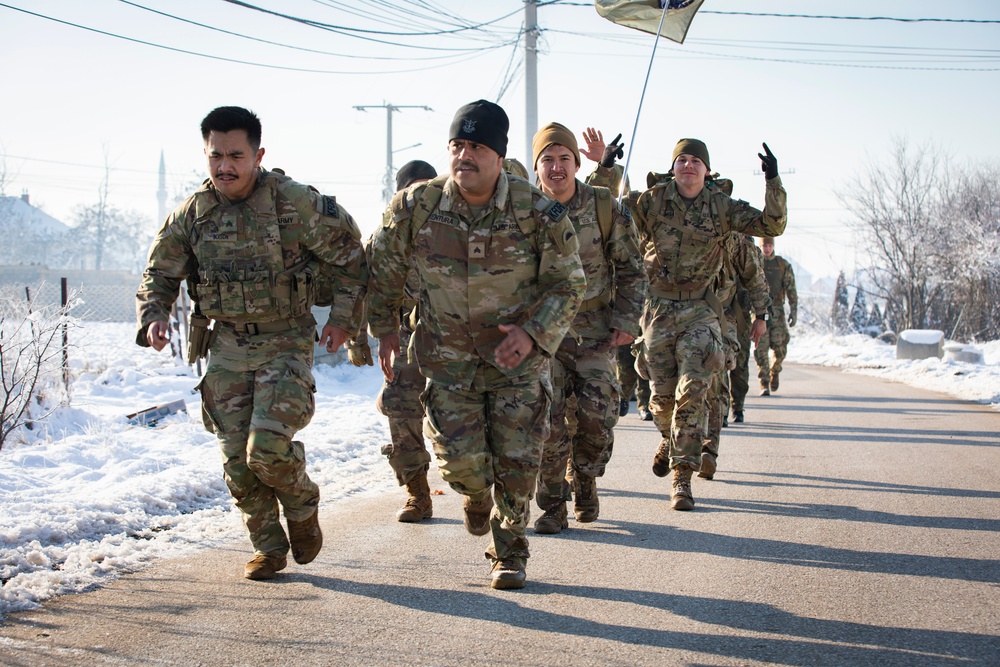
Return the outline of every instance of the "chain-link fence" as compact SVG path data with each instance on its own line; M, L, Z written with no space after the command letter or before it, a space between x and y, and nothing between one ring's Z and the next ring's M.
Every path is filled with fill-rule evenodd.
M66 271L52 270L39 266L15 266L11 267L0 267L0 298L7 300L24 300L41 307L46 306L61 307L62 303L62 281L65 277L70 301L75 303L68 314L77 320L107 322L129 322L135 320L135 295L141 276L119 271Z

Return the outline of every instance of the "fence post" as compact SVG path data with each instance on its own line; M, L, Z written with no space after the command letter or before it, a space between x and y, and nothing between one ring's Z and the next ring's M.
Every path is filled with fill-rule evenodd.
M61 312L63 321L62 326L62 374L68 404L70 397L70 374L68 360L68 282L67 277L61 277Z

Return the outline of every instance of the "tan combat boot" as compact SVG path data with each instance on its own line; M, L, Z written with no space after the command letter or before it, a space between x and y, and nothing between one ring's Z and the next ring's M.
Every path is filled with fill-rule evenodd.
M521 589L525 587L526 576L524 560L519 558L508 558L501 560L494 560L492 568L492 575L491 588L500 590Z
M675 510L685 511L694 509L695 504L691 490L691 484L692 470L689 468L674 468L671 496L672 500L671 507Z
M698 477L710 480L712 480L717 469L716 463L717 457L712 453L708 451L703 451L701 458L701 468Z
M426 471L406 484L406 488L409 495L403 507L396 515L398 521L408 523L418 522L432 517L432 504Z
M300 564L306 564L315 559L321 549L323 542L323 538L318 519L318 508L309 518L302 521L296 521L288 520L288 534L294 560Z
M669 442L665 437L661 442L654 456L652 468L654 474L658 477L665 477L669 471Z
M779 378L777 373L772 372L770 376L770 390L775 393L779 387Z
M577 471L575 473L573 489L574 493L574 512L577 521L583 523L595 522L599 515L599 502L596 478Z
M464 523L468 532L474 535L480 536L485 534L490 531L490 516L493 505L493 499L488 493L485 498L479 501L474 501L468 496L464 496L463 500L464 518Z
M765 380L762 379L760 382L760 396L770 396L770 390L769 383Z
M534 525L534 532L537 534L558 534L564 529L568 529L568 513L566 501L562 501L546 510L542 516L537 519Z
M284 569L287 564L287 558L283 555L270 555L258 554L249 562L245 566L244 574L245 578L253 580L266 580L274 578L277 572Z

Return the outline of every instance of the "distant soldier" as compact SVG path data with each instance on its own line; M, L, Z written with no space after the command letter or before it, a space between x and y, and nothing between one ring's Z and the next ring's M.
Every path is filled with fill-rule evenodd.
M564 338L551 363L553 401L551 413L552 431L544 446L535 502L544 511L534 524L535 533L555 534L568 527L567 501L572 497L566 475L568 460L572 467L572 492L576 520L583 523L596 521L600 513L596 478L602 476L613 449L613 429L619 418L620 392L615 372L618 346L628 348L640 331L638 325L645 293L645 280L639 258L638 241L634 225L607 188L586 185L575 177L580 167L580 152L574 134L560 123L549 123L534 135L532 148L534 168L541 191L567 208L577 236L586 279L586 294L572 325L571 334ZM567 430L568 398L573 396L571 422L576 426L572 435Z
M289 546L296 563L311 563L323 544L318 518L319 488L307 475L304 445L291 438L313 418L315 384L311 369L317 325L310 310L325 289L331 310L319 340L332 353L359 327L366 277L366 261L356 223L336 201L275 171L262 170L261 126L256 114L239 107L219 107L207 115L201 125L210 179L170 215L154 240L137 297L138 344L160 350L168 343L168 316L182 281L187 280L198 317L215 319L214 329L203 328L190 337L194 356L210 355L206 372L200 384L204 425L220 439L226 483L241 512L256 555L243 569L248 579L268 579L286 567ZM288 526L287 536L278 518L283 510Z
M721 433L729 407L729 372L736 367L740 347L739 332L741 327L746 328L748 338L756 342L765 333L770 303L769 290L755 246L747 235L731 233L724 242L726 254L716 291L725 313L724 332L727 366L712 378L709 393L709 411L707 432L702 449L701 469L697 476L707 479L713 479L716 472ZM737 290L744 286L749 293L755 318L751 325L736 299Z
M779 389L779 375L782 369L782 363L787 354L787 346L790 338L788 327L794 327L797 319L797 294L793 270L788 261L774 254L774 238L766 237L761 240L764 259L764 270L770 289L772 304L772 315L767 331L755 348L755 361L758 367L758 377L760 381L761 396L766 396ZM784 307L786 296L788 301L787 322ZM773 362L769 359L771 350L774 354Z
M543 443L549 435L550 390L547 360L556 353L582 300L586 284L576 236L564 206L548 198L523 179L507 175L501 168L507 145L508 118L502 107L481 99L458 109L449 133L450 174L397 193L373 242L369 304L369 329L379 340L379 363L388 380L393 379L392 359L399 354L399 315L411 260L420 278L419 319L408 346L428 384L423 396L425 410L424 433L432 442L443 479L464 496L465 528L477 536L492 531L492 542L485 555L492 561L492 588L523 588L528 554L526 527Z
M730 399L729 403L735 423L743 423L745 419L745 399L749 389L749 358L752 350L751 343L756 344L756 340L751 341L751 323L752 307L750 291L742 281L738 280L736 295L732 305L733 310L736 315L736 333L739 349L736 358L736 365L729 373L729 383ZM764 260L762 252L753 242L753 237L746 237L762 274ZM770 292L768 287L768 307L766 312L762 315L766 320L770 319Z
M649 174L647 191L629 195L640 237L649 284L642 324L642 348L636 369L649 377L652 393L651 412L662 437L653 462L653 473L661 477L673 470L671 507L676 510L693 510L692 473L699 471L708 410L708 391L712 376L725 368L725 352L721 328L723 312L715 291L725 255L724 242L730 232L775 236L784 232L786 217L786 194L777 171L777 161L766 145L760 157L766 180L764 212L732 198L713 183L707 146L698 139L680 139L673 152L671 169L665 175Z
M384 383L375 403L380 412L388 418L391 442L382 448L400 486L405 486L408 496L404 506L396 514L397 521L409 523L419 522L432 517L433 509L427 475L431 458L424 441L422 425L424 411L419 399L426 383L415 362L405 354L400 354L393 361L393 379ZM404 300L400 313L400 344L403 351L407 348L418 314L416 309L419 292L419 277L412 268L406 279ZM397 193L414 184L425 182L438 176L433 166L423 160L413 160L401 167L396 176ZM348 343L349 361L356 366L374 365L368 341L366 317L359 334ZM373 235L366 246L366 252L370 256Z

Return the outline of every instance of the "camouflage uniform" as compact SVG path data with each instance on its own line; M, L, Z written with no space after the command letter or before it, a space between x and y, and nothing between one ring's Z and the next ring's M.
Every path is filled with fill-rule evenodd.
M580 254L586 276L585 298L573 322L571 332L562 342L552 363L553 400L551 414L552 432L543 449L536 502L542 510L550 510L572 497L566 479L567 462L572 456L572 468L577 479L602 476L613 448L613 429L618 420L620 390L615 373L615 358L609 342L613 328L638 337L638 324L645 292L645 281L639 261L638 242L634 224L607 192L611 213L610 238L604 240L597 213L597 190L577 180L575 194L566 204L579 241ZM567 396L575 396L576 402L572 417L575 424L575 434L571 436L567 429Z
M493 198L475 215L450 176L412 187L394 197L386 223L378 232L373 243L369 303L369 324L372 335L381 338L397 331L405 278L412 259L420 277L419 321L408 345L428 383L422 399L425 409L424 434L432 441L442 477L457 491L479 503L488 497L492 486L495 503L490 519L492 543L486 554L489 559L525 561L529 555L525 530L543 442L548 436L551 393L547 372L550 358L556 352L584 295L585 281L575 233L565 211L523 180L500 173ZM495 348L506 338L500 324L519 324L536 344L516 369L503 369L494 363Z
M786 195L779 176L766 180L765 209L761 212L743 201L734 200L709 181L689 206L681 197L673 180L662 181L639 196L636 205L636 220L645 253L646 272L650 282L642 325L643 335L642 351L648 370L652 393L650 405L654 420L662 436L661 451L669 453L669 468L699 470L707 413L706 397L712 374L723 370L725 359L720 321L721 309L709 304L725 255L722 243L729 232L776 236L784 231L786 219Z
M737 285L737 291L733 306L734 311L738 309L742 317L737 317L736 331L739 348L736 359L736 367L729 372L730 386L730 405L734 415L744 413L745 399L749 389L749 359L751 351L750 322L752 305L749 291L741 280ZM757 263L763 272L763 255L759 247L751 244ZM768 312L770 312L770 293L768 289Z
M621 388L621 396L623 400L630 400L634 393L636 397L638 410L648 409L650 392L648 380L640 377L635 370L635 355L631 345L622 345L617 348L617 378Z
M169 216L154 242L137 296L138 345L147 346L146 331L151 322L167 320L182 281L188 280L202 313L217 320L207 370L200 384L205 427L216 433L222 450L225 478L257 554L282 557L290 550L287 536L279 521L279 504L288 521L303 521L315 515L320 491L307 475L303 443L292 440L296 432L308 424L314 412L315 383L311 371L316 331L311 309L321 288L333 289L329 324L352 332L358 328L367 269L358 228L349 214L334 200L275 172L260 171L254 192L245 200L232 204L208 181Z
M718 456L722 424L729 407L728 399L730 388L728 369L735 369L740 348L738 333L741 326L749 339L750 324L746 316L737 310L742 307L737 303L736 295L739 289L745 288L751 301L755 314L762 317L768 312L770 301L768 286L753 242L746 235L731 233L724 243L727 255L717 290L718 299L725 309L726 324L724 337L726 344L727 368L713 376L709 391L709 405L708 428L702 449L703 463L706 452L712 456L712 464Z
M776 255L764 259L764 271L769 285L772 302L772 315L768 325L768 330L757 344L755 350L755 361L758 367L758 376L762 389L778 390L778 377L782 369L782 363L787 353L787 347L790 337L784 307L784 303L787 295L789 307L789 315L793 322L797 311L797 294L792 266L784 259ZM775 353L773 363L769 358L770 349Z

